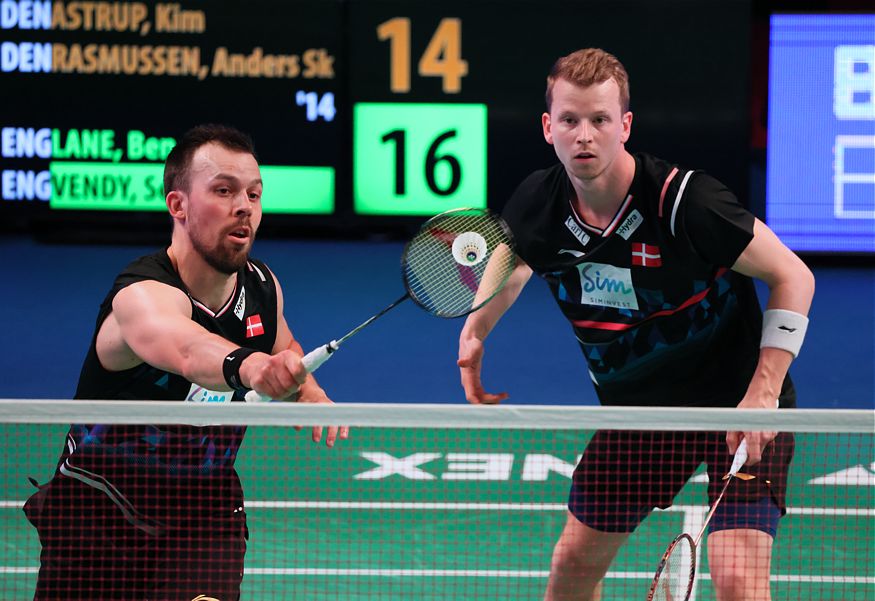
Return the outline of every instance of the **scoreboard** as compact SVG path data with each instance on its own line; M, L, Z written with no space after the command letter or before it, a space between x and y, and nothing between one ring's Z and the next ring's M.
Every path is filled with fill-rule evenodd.
M771 17L770 53L769 134L766 209L767 223L791 249L804 252L875 253L875 14L776 14Z
M120 234L154 223L166 227L161 164L179 136L192 125L211 122L232 124L253 136L265 179L263 207L274 227L328 226L343 231L367 232L394 223L402 224L458 206L500 208L519 182L531 171L556 162L540 131L546 75L556 58L582 47L601 47L617 55L630 73L634 119L630 150L644 150L710 172L746 197L749 0L704 3L693 0L536 1L522 0L278 0L151 2L0 0L0 218L5 229L96 225Z

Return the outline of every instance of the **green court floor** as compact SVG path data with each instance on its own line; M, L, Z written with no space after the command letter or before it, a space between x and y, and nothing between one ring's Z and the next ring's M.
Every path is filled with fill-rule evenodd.
M308 432L263 427L250 428L237 463L246 492L250 534L243 599L378 599L382 600L541 599L546 581L552 548L564 522L569 473L589 437L588 433L452 430L354 429L350 438L332 449L310 443ZM799 434L789 493L790 512L781 522L771 569L773 599L872 600L875 596L873 435ZM5 426L0 427L6 450L0 461L0 598L9 601L31 599L39 561L39 542L19 507L31 490L27 475L45 481L51 474L67 428L56 426ZM623 548L606 581L604 599L643 599L662 549L681 531L697 532L707 510L702 474L690 481L670 509L652 514ZM714 600L705 554L695 600Z

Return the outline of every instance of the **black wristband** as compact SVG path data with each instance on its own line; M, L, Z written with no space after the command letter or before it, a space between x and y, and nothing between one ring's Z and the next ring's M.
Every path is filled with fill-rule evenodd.
M222 366L223 370L223 374L226 382L233 390L243 392L248 390L241 382L239 370L242 363L248 356L259 351L250 348L240 347L231 352L224 358Z

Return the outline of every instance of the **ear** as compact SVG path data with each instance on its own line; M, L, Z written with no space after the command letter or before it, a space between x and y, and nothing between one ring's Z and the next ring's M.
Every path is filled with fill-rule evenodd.
M542 125L543 133L544 137L548 144L553 145L553 139L551 127L551 121L549 113L542 113Z
M182 192L178 190L173 190L167 194L165 199L166 205L170 214L173 218L181 221L185 221L186 211L186 195Z
M621 117L623 129L621 137L621 142L626 143L629 138L631 134L631 126L633 118L633 113L630 111L625 112Z

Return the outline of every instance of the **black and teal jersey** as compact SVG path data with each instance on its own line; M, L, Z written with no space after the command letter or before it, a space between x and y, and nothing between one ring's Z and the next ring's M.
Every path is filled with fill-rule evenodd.
M244 426L138 425L75 424L70 428L57 470L61 477L70 477L105 493L134 524L146 529L161 505L155 502L155 494L165 499L177 499L207 494L216 499L215 490L222 490L222 503L234 508L242 505L242 495L233 465L245 433ZM145 364L115 372L104 369L96 354L96 335L112 309L113 299L121 289L136 282L155 280L189 293L163 250L135 260L120 273L100 306L95 331L82 368L75 397L79 399L108 400L158 400L204 403L242 402L241 393L209 390L178 375ZM263 263L251 259L238 272L234 291L222 308L214 312L190 295L192 320L211 332L239 345L270 353L276 340L278 306L276 285L271 273Z
M575 209L575 192L562 165L535 172L522 182L502 212L516 239L518 256L546 281L579 342L601 402L608 405L736 406L744 395L758 361L762 316L752 279L730 269L752 239L754 218L720 182L703 172L685 169L645 154L635 154L635 177L610 225L601 229L585 222ZM792 385L787 378L781 406L792 404Z

